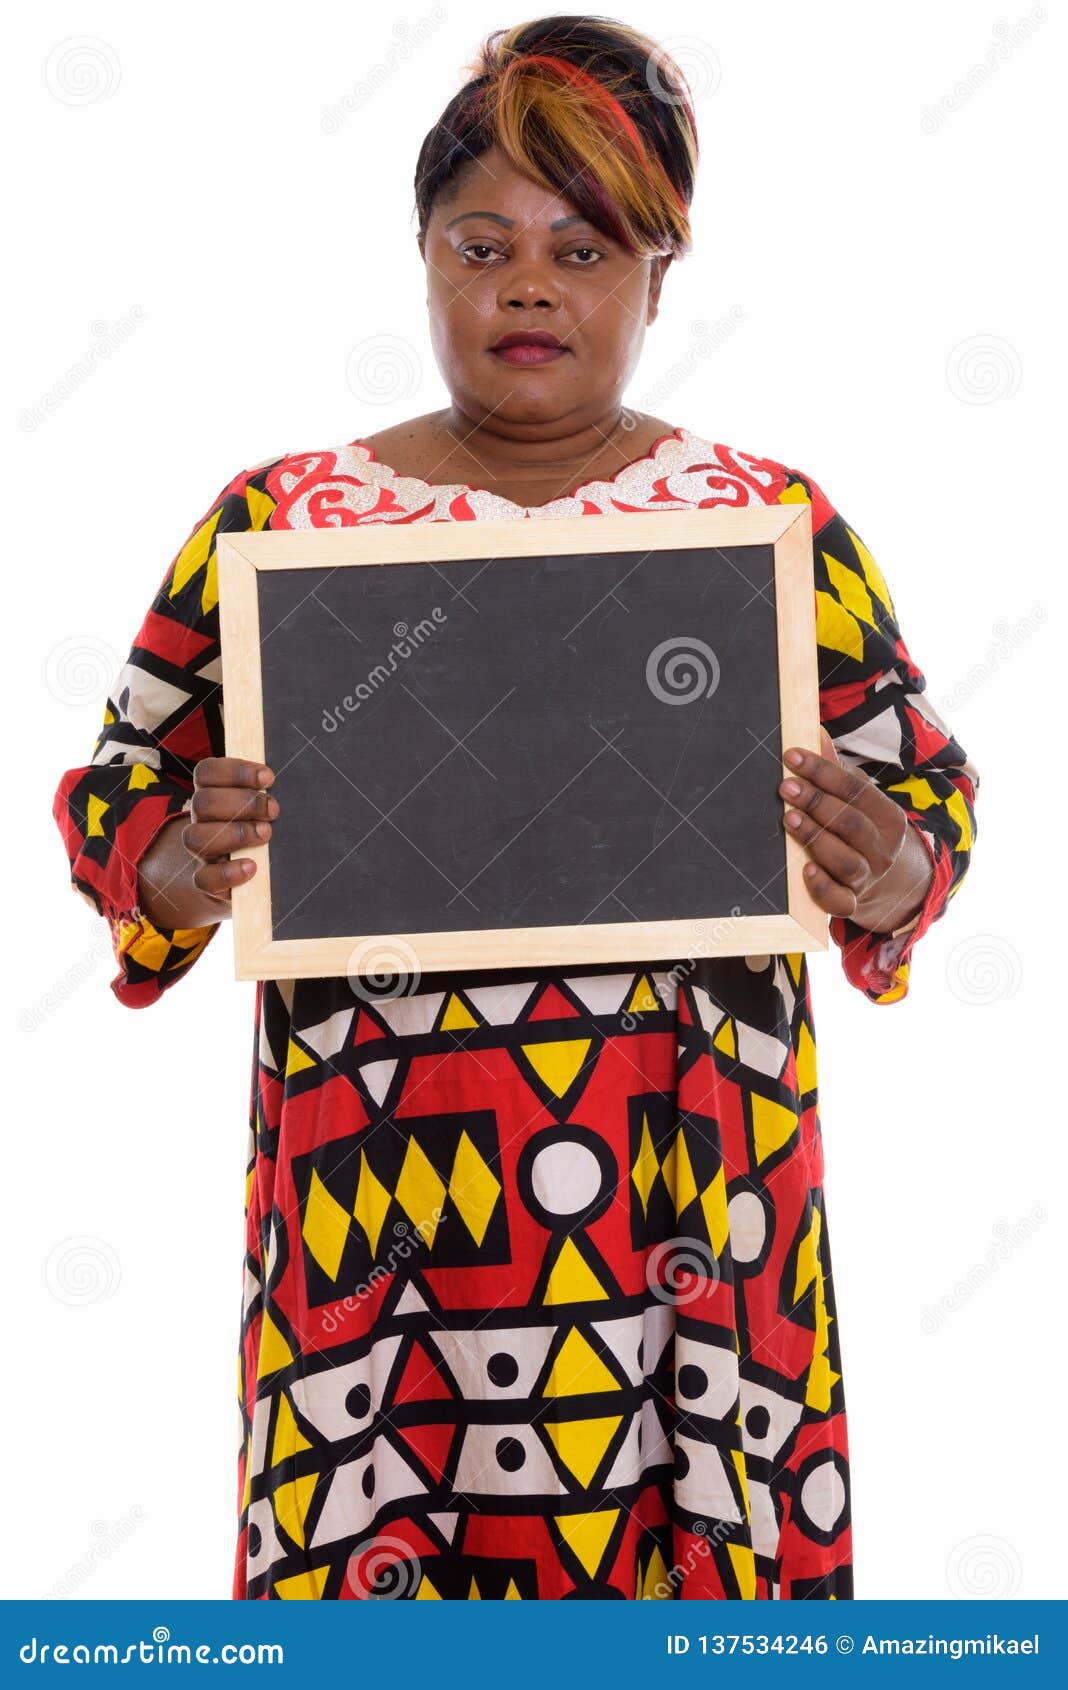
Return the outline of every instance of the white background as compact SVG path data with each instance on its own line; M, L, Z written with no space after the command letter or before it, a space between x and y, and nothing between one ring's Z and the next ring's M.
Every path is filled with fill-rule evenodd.
M187 3L177 11L105 2L21 10L8 62L8 439L4 491L9 879L4 1244L6 1596L228 1597L236 1529L236 1354L254 986L233 982L228 926L189 977L146 1013L116 1003L102 925L72 890L50 803L62 770L89 760L108 689L174 552L229 479L271 454L336 445L448 402L431 354L411 198L416 151L488 30L536 14L483 4ZM668 4L610 9L663 42L691 74L702 147L691 256L671 268L628 404L814 475L886 572L907 644L982 779L976 857L961 895L917 949L908 1001L876 1007L847 986L833 953L812 958L830 1227L850 1425L858 1596L1063 1596L1064 1116L1057 949L1063 635L1065 378L1056 115L1063 102L1064 34L1054 13L962 4Z

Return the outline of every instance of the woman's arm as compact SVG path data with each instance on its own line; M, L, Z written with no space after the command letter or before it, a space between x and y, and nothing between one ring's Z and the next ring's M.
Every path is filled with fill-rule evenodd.
M249 471L229 482L194 528L167 571L106 702L103 725L89 762L62 774L52 810L68 853L71 883L108 923L119 972L110 985L121 1004L140 1008L157 1000L201 955L228 908L198 892L191 882L197 865L181 848L181 831L189 824L196 762L223 753L224 741L215 544L219 532L241 532L265 526L273 503L264 492L247 487Z
M810 477L788 469L783 501L807 500L812 503L821 723L826 735L823 757L809 753L805 767L783 771L802 786L799 797L784 793L784 808L801 809L803 821L795 831L809 850L813 869L805 874L820 904L830 912L830 930L848 980L875 1003L897 1002L907 994L912 950L959 890L968 869L977 832L974 807L979 785L979 772L927 696L926 679L904 643L890 591L871 554Z

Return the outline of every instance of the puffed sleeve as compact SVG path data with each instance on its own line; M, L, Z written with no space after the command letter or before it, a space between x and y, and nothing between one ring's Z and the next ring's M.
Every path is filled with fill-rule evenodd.
M879 1005L900 1001L908 992L911 960L915 947L959 890L968 869L977 832L974 806L979 785L978 771L926 694L926 677L911 657L899 629L894 603L880 569L857 533L845 522L810 475L789 469L782 500L806 500L812 504L812 516L821 720L843 765L863 770L903 809L931 858L934 877L918 915L892 935L871 932L847 918L831 917L829 926L848 981Z
M194 766L202 757L224 755L224 729L215 545L217 534L265 527L272 501L249 482L245 471L229 483L197 523L168 568L106 702L102 727L88 764L63 773L53 800L53 812L68 854L71 883L108 923L118 971L110 986L120 1003L133 1008L147 1007L188 971L207 946L218 924L182 929L157 928L139 908L138 864L166 822L191 808Z

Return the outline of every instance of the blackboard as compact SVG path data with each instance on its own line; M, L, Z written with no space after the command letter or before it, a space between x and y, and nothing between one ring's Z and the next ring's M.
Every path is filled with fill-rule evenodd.
M423 967L545 962L555 942L559 961L692 954L692 935L713 923L719 949L811 948L826 942L817 906L799 907L797 847L782 825L783 724L792 723L789 742L819 745L808 507L493 523L227 536L220 555L227 752L270 763L282 812L252 885L234 890L235 931L257 894L257 932L244 922L264 973L351 972L353 953L376 937L404 938ZM749 517L758 531L733 542L721 519Z

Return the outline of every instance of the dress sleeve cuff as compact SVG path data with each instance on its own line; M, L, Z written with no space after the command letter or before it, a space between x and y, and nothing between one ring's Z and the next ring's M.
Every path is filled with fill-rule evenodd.
M911 920L889 934L873 932L846 918L832 917L830 921L831 937L840 949L842 966L848 980L875 1003L900 1002L908 993L911 954L916 944L944 911L952 879L950 851L944 840L910 816L910 822L924 844L933 865L933 876L923 904Z

